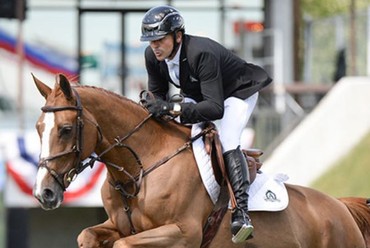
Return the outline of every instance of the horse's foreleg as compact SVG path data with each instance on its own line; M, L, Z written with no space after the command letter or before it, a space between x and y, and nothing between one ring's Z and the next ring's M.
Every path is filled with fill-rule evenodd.
M171 248L200 247L201 241L201 228L200 231L200 235L197 235L196 228L193 229L191 235L190 233L184 234L178 225L174 224L169 224L153 229L148 230L140 233L117 240L114 244L113 248L130 248L139 247L143 248L148 247L155 248L153 247L164 248L162 247Z
M113 247L114 242L120 238L120 236L117 230L110 220L107 220L107 221L101 224L84 229L79 235L77 239L78 245L78 247L83 248L109 248Z

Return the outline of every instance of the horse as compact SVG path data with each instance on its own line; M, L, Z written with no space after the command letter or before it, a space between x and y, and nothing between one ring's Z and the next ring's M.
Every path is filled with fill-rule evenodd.
M46 101L36 125L41 145L40 161L33 191L34 196L45 210L51 210L59 207L63 201L63 195L76 176L93 163L80 163L90 156L92 161L98 159L104 163L107 169L107 175L101 190L102 201L108 217L105 222L82 230L77 239L78 247L85 248L111 247L115 248L138 247L203 247L203 229L214 206L201 180L189 138L191 136L189 128L174 121L161 122L151 117L147 110L139 104L125 97L98 87L70 83L64 75L58 73L53 89L32 75L36 86ZM259 247L290 248L306 247L315 248L343 248L354 247L361 248L370 247L370 211L367 199L363 198L340 200L308 187L286 184L290 201L286 209L276 212L258 211L249 213L255 229L253 238L243 243L233 244L230 228L231 211L226 211L213 239L207 246L211 248L238 247L255 248Z

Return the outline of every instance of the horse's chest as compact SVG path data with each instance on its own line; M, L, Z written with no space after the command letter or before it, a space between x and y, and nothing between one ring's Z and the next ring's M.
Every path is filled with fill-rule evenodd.
M109 199L104 202L108 216L122 235L125 236L131 235L133 231L140 232L138 231L146 230L148 226L153 226L153 225L147 215L138 202L137 198L129 200L124 200L121 195L120 197L109 197Z
M133 229L137 232L157 227L164 224L169 218L168 206L173 204L173 196L171 199L171 194L167 193L159 188L156 189L157 185L148 185L143 183L141 190L136 197L128 199L124 198L118 191L115 191L112 187L106 188L108 189L103 196L103 202L109 217L123 236L131 235ZM154 190L157 194L148 193L148 189Z

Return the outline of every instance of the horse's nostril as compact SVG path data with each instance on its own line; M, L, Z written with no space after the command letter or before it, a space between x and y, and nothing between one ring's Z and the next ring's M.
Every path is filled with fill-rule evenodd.
M52 201L54 198L54 193L53 191L49 189L45 189L42 194L42 198L47 201Z

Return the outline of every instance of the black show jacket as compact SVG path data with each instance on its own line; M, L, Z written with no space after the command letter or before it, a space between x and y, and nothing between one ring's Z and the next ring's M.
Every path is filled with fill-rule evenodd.
M183 123L195 123L203 121L210 121L222 118L224 110L224 100L231 96L233 96L244 100L266 86L270 84L272 80L262 68L256 65L248 63L237 56L231 51L227 49L218 43L208 38L189 35L184 35L180 53L180 66L179 77L181 92L184 96L194 99L198 104L188 103L181 103L182 111L181 119ZM149 45L145 52L145 59L148 76L148 89L157 97L164 99L168 98L169 83L173 84L177 87L170 78L166 62L157 60Z

